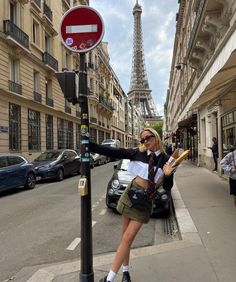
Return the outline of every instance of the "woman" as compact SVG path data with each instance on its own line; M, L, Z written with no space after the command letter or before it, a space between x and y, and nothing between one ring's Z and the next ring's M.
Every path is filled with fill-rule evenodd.
M169 159L168 158L164 151L162 143L158 134L153 128L145 128L140 134L140 144L139 148L133 149L113 148L100 145L94 143L90 143L90 150L113 158L126 159L130 159L131 161L128 170L134 177L134 179L126 189L120 198L117 207L117 211L122 214L122 237L114 258L111 269L107 276L99 281L102 282L113 282L117 273L123 263L123 273L122 282L127 282L131 281L129 270L129 260L131 245L143 224L149 221L152 211L152 199L149 187L156 188L162 184L164 189L169 190L173 187L173 174L174 168L165 162ZM145 198L137 205L133 205L128 195L128 190L135 189L142 191L146 194ZM150 157L154 158L154 169L155 173L153 187L148 179L150 172L148 170Z
M233 150L224 157L220 162L220 164L222 168L225 172L229 173L229 181L230 191L230 195L234 195L234 203L236 207L236 149L234 150Z

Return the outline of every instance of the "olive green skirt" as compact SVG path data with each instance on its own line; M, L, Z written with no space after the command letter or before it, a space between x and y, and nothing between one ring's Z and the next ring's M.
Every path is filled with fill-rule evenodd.
M118 201L117 210L120 214L124 215L132 220L142 223L148 223L149 220L152 213L153 206L152 202L153 201L146 198L139 204L134 206L130 200L128 196L128 189L130 189L134 188L139 189L143 191L146 189L139 185L134 181L132 181L127 187Z

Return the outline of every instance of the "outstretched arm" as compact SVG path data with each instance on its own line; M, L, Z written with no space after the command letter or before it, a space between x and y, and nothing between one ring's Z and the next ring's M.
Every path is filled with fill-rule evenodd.
M97 143L90 142L89 147L91 152L92 152L104 155L112 158L121 159L132 159L133 155L135 154L137 149L133 149L117 148L104 145L96 144Z

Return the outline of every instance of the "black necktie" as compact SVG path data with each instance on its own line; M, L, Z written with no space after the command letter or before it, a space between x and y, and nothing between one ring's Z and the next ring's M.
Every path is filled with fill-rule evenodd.
M155 157L155 153L151 153L150 156L148 168L148 184L147 191L149 196L150 196L154 193L155 189L155 182L154 180L155 176L154 165Z

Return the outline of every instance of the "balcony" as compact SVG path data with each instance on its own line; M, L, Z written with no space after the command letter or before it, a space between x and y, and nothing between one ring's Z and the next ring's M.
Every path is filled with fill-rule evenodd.
M9 81L9 89L10 91L21 95L22 93L22 85L10 80Z
M65 106L65 112L71 114L71 108L69 106Z
M90 122L96 124L97 124L97 118L93 117L90 117Z
M51 68L56 71L58 71L58 61L52 56L47 52L45 52L43 53L43 57L42 59L45 65L50 67Z
M41 103L42 103L42 95L39 93L35 91L34 92L34 101Z
M46 96L46 105L52 107L54 107L54 103L53 99Z
M112 106L112 103L107 100L102 96L99 96L99 103L101 104L110 111L113 111L114 110Z
M8 36L9 36L14 40L18 42L21 46L27 49L29 49L29 36L24 32L15 24L10 20L4 20L4 33Z
M49 6L44 2L44 10L43 8L44 13L48 19L52 22L53 18L52 20L52 12Z

